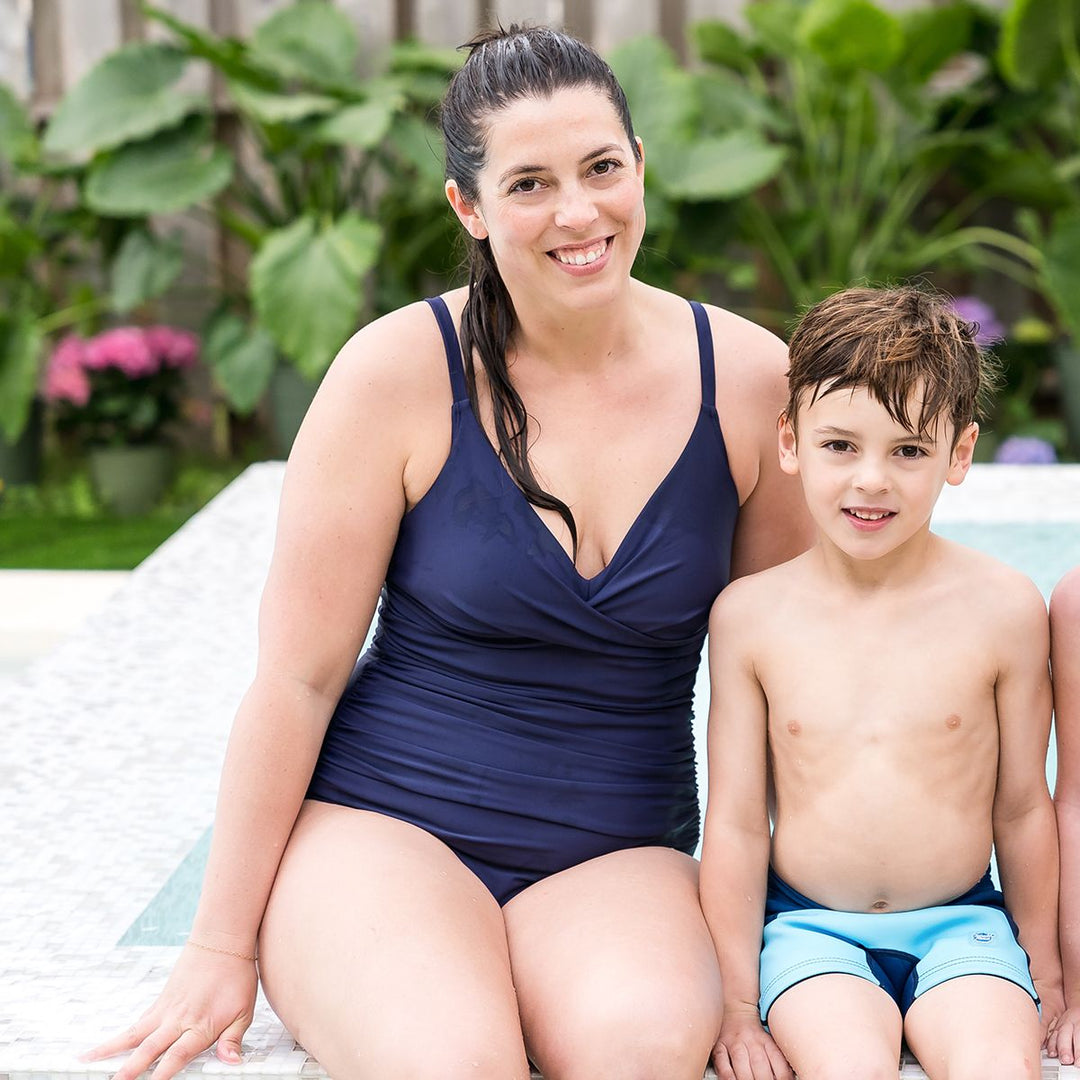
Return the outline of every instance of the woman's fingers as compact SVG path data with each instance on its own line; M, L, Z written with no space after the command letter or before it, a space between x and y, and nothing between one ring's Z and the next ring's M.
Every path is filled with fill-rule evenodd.
M238 1064L242 1059L242 1037L251 1022L251 1017L247 1015L241 1015L218 1036L216 1053L219 1059L230 1064Z
M212 1036L193 1028L189 1028L181 1032L179 1036L162 1055L152 1074L152 1080L168 1080L181 1070L197 1056L212 1045L214 1040ZM132 1073L132 1080L138 1073ZM119 1080L119 1074L112 1079Z
M153 1031L157 1022L147 1016L131 1026L122 1033L117 1035L80 1055L81 1060L89 1062L111 1057L135 1048Z

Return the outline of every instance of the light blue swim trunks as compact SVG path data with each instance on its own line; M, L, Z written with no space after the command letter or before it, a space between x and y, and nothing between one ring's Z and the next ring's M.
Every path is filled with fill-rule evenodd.
M1028 957L1016 939L1016 930L989 873L969 891L946 904L918 910L886 913L853 913L823 908L793 889L770 869L760 970L760 1016L765 1023L772 1005L785 990L816 975L843 973L856 975L882 987L896 1002L903 1016L915 999L933 987L957 977L977 974L1001 977L1022 987L1038 1006L1039 1000L1030 975Z

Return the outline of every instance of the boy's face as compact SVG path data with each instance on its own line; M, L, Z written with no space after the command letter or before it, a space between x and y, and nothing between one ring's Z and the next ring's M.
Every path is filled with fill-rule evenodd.
M822 537L854 559L868 560L880 558L900 548L915 535L927 532L931 513L944 484L960 484L969 468L978 431L978 424L969 424L952 447L952 422L940 416L925 436L914 434L892 419L883 406L864 387L824 393L811 405L801 404L798 413L798 437L787 419L780 424L779 441L781 467L786 473L800 475L808 507ZM918 416L918 392L914 393L908 415Z

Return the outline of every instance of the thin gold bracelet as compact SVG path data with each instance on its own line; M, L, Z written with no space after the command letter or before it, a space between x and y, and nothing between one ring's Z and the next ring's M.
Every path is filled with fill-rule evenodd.
M240 952L208 945L199 942L189 938L187 944L207 951L235 957L252 962L256 961L256 956L245 954Z

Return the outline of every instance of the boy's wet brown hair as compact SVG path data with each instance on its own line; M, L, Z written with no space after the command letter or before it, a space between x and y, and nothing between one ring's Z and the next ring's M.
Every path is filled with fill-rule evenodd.
M932 436L939 417L951 420L953 446L969 423L984 416L999 375L996 360L976 343L978 325L959 318L948 296L916 285L884 288L853 287L832 295L810 308L800 320L789 344L789 400L784 414L795 430L799 405L811 405L820 397L838 390L865 388L902 427L918 436ZM911 416L912 393L922 389L917 416Z

